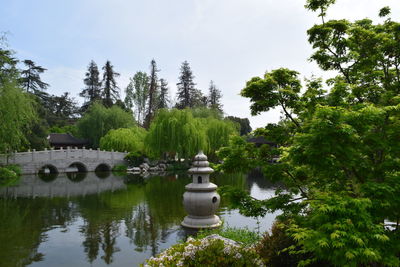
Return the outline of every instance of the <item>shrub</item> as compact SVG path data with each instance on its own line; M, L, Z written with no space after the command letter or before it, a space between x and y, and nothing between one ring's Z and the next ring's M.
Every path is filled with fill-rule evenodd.
M126 155L124 159L127 161L129 166L138 166L143 163L146 156L141 152L140 151L136 151L134 152L130 152L130 153Z
M188 170L190 168L190 164L189 163L185 161L186 162L180 162L175 161L168 163L167 170L168 171L175 171Z
M266 265L271 267L292 266L297 266L300 261L310 259L312 258L310 254L298 254L290 253L287 248L296 246L296 242L286 233L287 228L286 223L279 222L275 222L272 227L270 235L267 231L263 237L260 241L255 248L257 252L263 260ZM327 264L323 264L320 262L315 262L307 266L316 266L330 266Z
M19 176L23 173L22 172L20 166L15 164L11 164L13 165L8 165L4 167L7 168L7 169L12 171L15 172L16 175Z
M127 170L127 166L125 165L120 164L122 165L115 165L112 169L113 172L126 172Z
M199 266L217 266L221 267L240 266L264 266L263 262L256 253L254 249L244 247L234 244L223 238L217 236L213 239L209 238L197 239L190 238L184 243L175 245L163 252L156 257L153 257L146 261L145 267L158 266L186 266L190 267Z
M208 230L210 229L204 230L200 230L197 235L197 238L203 238L212 234L217 234L223 237L228 238L237 242L239 242L246 246L250 246L255 244L256 243L260 240L260 236L256 232L249 230L246 226L245 228L227 227L223 227L225 228L216 229Z
M13 165L12 167L8 166L2 167L0 167L0 186L8 186L13 184L17 182L19 178L20 173L20 169L17 169L18 166ZM16 169L16 171L15 171L12 169Z

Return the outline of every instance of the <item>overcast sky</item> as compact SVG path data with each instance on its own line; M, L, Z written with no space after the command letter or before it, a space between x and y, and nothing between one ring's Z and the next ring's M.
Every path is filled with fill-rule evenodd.
M0 0L0 31L9 32L7 40L19 59L29 59L48 69L42 79L51 85L49 93L58 95L68 90L77 101L83 102L78 95L83 87L83 78L89 62L93 59L101 68L108 59L121 75L117 81L122 92L136 71L148 71L151 59L155 59L161 71L159 76L168 80L171 96L175 97L177 79L181 63L186 59L192 68L198 88L207 93L209 83L212 79L222 92L224 109L227 115L250 118L252 128L261 127L268 123L278 121L280 115L278 110L251 117L248 100L239 96L240 91L251 77L263 75L264 71L284 67L300 71L302 79L313 74L321 77L322 73L315 64L307 61L312 51L307 41L306 30L319 21L317 15L304 9L305 0L111 0L33 0ZM377 15L380 8L387 6L392 7L392 19L399 20L400 13L400 0L337 0L336 4L328 11L328 18L360 19L366 17L380 21Z

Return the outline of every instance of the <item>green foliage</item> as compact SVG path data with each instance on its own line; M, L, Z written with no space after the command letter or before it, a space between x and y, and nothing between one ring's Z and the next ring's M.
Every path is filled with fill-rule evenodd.
M255 253L254 249L236 246L219 239L209 239L205 238L198 240L190 238L185 243L179 244L173 246L156 257L153 257L146 261L146 266L189 266L193 267L198 266L239 266L264 266L258 255Z
M179 171L185 171L189 169L191 167L189 163L185 161L181 162L177 161L173 161L173 162L168 163L167 167L167 171L172 171L170 172Z
M129 152L128 155L126 155L124 159L128 162L128 166L138 166L144 162L145 155L140 151L131 151L133 152Z
M308 0L305 2L307 2L305 6L308 9L312 11L318 11L320 12L319 16L323 16L322 17L326 15L326 11L328 7L336 2L336 0Z
M103 137L100 140L100 148L106 150L111 151L111 150L123 152L126 151L130 152L139 151L144 151L144 141L146 134L146 130L140 127L136 126L129 128L123 128L111 130Z
M74 136L78 136L78 130L76 126L77 125L66 125L62 127L57 126L53 126L49 128L49 132L52 133L68 133Z
M21 170L19 166L15 165L6 165L8 166L0 167L0 186L9 186L14 184L17 183L21 174Z
M19 165L13 164L9 164L11 165L6 165L5 168L7 168L7 169L12 171L18 176L20 176L22 173L21 167Z
M213 234L217 234L223 237L239 242L245 246L251 246L258 242L260 239L260 237L257 232L252 231L247 228L248 227L243 228L239 228L231 227L227 226L229 227L225 227L216 229L211 229L201 230L197 233L196 237L197 239L201 239Z
M148 99L149 83L149 76L144 72L139 71L135 73L135 74L131 79L130 77L130 82L125 90L126 96L124 101L126 106L131 109L134 105L137 118L137 123L142 124L145 117L146 108L146 104Z
M379 17L384 17L388 16L391 12L391 11L390 7L387 6L383 8L379 11Z
M228 145L230 137L239 134L233 122L224 120L220 120L208 118L209 119L201 119L203 125L202 128L205 129L205 133L207 137L208 149L206 150L211 160L216 159L216 151L220 148Z
M98 103L94 103L89 109L87 113L78 121L77 126L79 135L82 137L90 140L94 148L97 148L99 145L101 137L107 134L107 132L113 129L134 127L134 121L131 115L120 108L116 106L110 107L112 108L107 108L102 105Z
M6 79L0 83L0 153L9 153L13 151L21 149L27 143L26 134L30 132L31 124L37 119L37 115L34 109L31 98L19 88L15 80Z
M232 197L232 203L238 207L243 214L250 216L259 216L266 212L281 210L281 218L290 220L286 233L295 241L295 245L291 245L286 249L292 254L312 255L312 258L305 258L298 264L305 265L321 261L340 266L400 266L400 238L399 233L400 211L400 159L400 112L400 74L399 70L400 54L400 24L387 18L382 24L375 24L369 19L355 21L337 20L324 21L325 11L335 1L329 0L318 1L308 0L306 7L314 11L320 11L322 24L313 26L308 32L309 40L314 49L311 59L317 63L322 70L334 70L339 74L326 82L326 90L321 79L315 78L306 81L306 91L300 92L296 72L283 69L273 70L262 78L252 78L243 90L242 95L250 98L252 113L257 114L277 106L282 108L286 118L278 125L270 125L255 133L277 140L279 144L279 164L272 164L266 159L273 154L273 150L248 146L243 139L233 138L229 147L220 149L220 155L223 159L222 169L248 169L259 165L268 179L283 182L285 190L277 189L273 197L260 201L253 199L245 192L235 189L225 189L224 194ZM387 16L390 10L386 8L380 11L380 16Z
M292 112L298 108L299 98L298 94L301 88L301 84L298 78L298 72L284 68L279 69L264 73L264 78L254 77L246 83L246 87L241 91L241 95L245 97L249 97L252 103L250 107L252 115L257 115L264 111L268 111L278 106L281 107L286 117L298 126L298 123L292 115Z
M358 266L362 264L368 265L374 262L379 262L383 263L387 266L399 266L400 262L396 255L398 248L392 243L383 226L383 222L379 223L369 210L372 206L372 201L367 198L356 198L347 195L347 192L333 194L335 193L315 192L315 200L306 201L309 205L309 211L305 220L300 219L297 221L302 221L301 226L295 222L289 225L288 232L290 235L302 248L301 252L313 252L318 258L335 264L341 266Z
M276 155L275 150L272 150L268 145L264 145L258 148L252 143L246 141L244 137L236 136L231 136L228 142L228 146L220 148L217 154L219 158L223 161L223 164L217 166L217 170L222 170L226 172L233 173L238 172L240 173L248 171L254 168L259 166L263 166L270 163Z
M115 165L112 169L113 172L126 172L127 170L127 166L125 165L121 165L121 164L119 165Z
M150 127L148 135L146 137L145 142L148 147L149 154L158 157L162 157L164 153L168 152L168 153L173 154L178 153L179 156L183 158L188 158L193 156L200 150L207 150L207 141L205 132L202 128L202 124L198 120L194 119L190 111L173 109L172 110L160 109Z
M194 118L203 118L208 119L206 118L222 119L222 115L223 115L219 110L211 108L203 107L198 107L190 109L190 111Z
M304 261L308 260L312 258L312 253L301 254L297 253L293 253L287 248L296 248L296 243L294 239L288 234L286 232L288 228L287 225L288 222L282 222L276 221L273 225L270 233L266 232L261 240L257 244L255 248L257 252L263 260L266 266L278 267L283 266L297 266L302 260ZM329 263L315 262L310 266L329 266Z
M250 127L250 122L248 118L240 118L232 116L228 116L224 118L227 120L229 120L237 123L241 126L239 128L240 134L241 136L249 134L252 130L251 125Z

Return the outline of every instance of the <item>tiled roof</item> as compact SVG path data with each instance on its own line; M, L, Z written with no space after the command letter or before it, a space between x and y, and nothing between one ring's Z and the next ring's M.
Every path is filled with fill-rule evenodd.
M88 141L83 139L79 139L75 137L70 134L58 133L50 133L48 137L50 145L54 144L61 145L84 145L88 144Z
M258 136L256 137L252 137L248 139L247 138L247 142L254 143L257 145L267 144L271 146L276 146L276 143L275 143L271 141L266 140L263 136Z

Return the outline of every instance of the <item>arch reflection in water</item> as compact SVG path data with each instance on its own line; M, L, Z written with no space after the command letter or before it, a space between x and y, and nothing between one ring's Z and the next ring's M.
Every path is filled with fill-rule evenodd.
M126 188L123 178L113 176L106 179L99 179L94 172L89 172L87 173L67 173L69 174L60 173L57 178L50 181L45 181L40 176L32 175L24 175L22 176L18 185L14 186L0 188L0 197L20 198L19 197L25 198L48 197L61 197L84 196L92 194L97 194L108 191L113 191Z
M38 175L39 178L44 182L48 183L53 181L58 177L58 173L47 173L39 172Z
M55 166L50 164L47 164L43 166L39 169L38 174L58 174L58 170Z
M86 172L69 172L67 173L66 174L68 179L73 182L77 183L82 181L86 178L87 174Z
M96 167L95 172L96 176L101 179L104 179L109 177L111 173L111 167L108 165L103 163L101 164L100 164Z
M66 170L67 174L69 172L87 172L87 168L83 163L79 162L75 162L71 164L70 164Z

